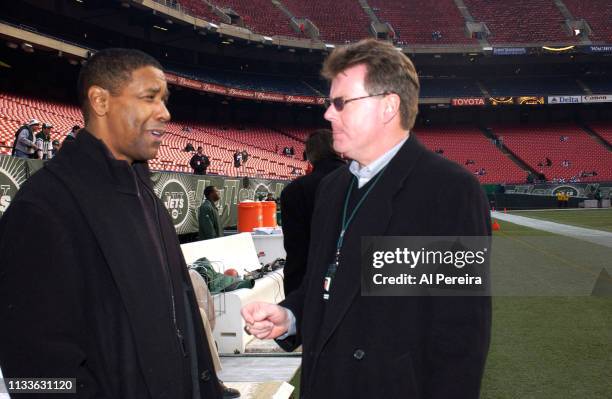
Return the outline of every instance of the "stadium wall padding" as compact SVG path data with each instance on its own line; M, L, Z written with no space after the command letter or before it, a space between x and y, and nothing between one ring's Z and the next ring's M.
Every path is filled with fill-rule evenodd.
M221 196L218 206L220 211L220 220L226 228L236 226L237 222L237 204L242 201L258 199L266 196L267 192L272 192L275 198L279 198L282 191L289 181L242 177L244 178L211 175L199 176L189 174L168 172L151 172L155 192L167 208L179 235L198 232L197 211L203 199L204 188L209 185L214 185L219 189ZM552 208L557 206L555 194L559 191L567 192L570 197L569 207L577 207L581 200L592 197L596 190L600 190L601 197L612 198L612 182L606 183L549 183L514 185L484 185L483 189L487 192L492 207L499 209L521 209ZM20 159L5 155L0 157L0 218L6 210L17 191L30 176L43 166L43 161Z
M174 223L177 234L183 234L194 233L198 231L197 210L203 199L204 188L209 185L214 185L219 189L221 196L218 206L220 211L220 219L225 227L235 226L237 222L237 205L240 201L251 200L266 196L271 191L276 199L290 181L253 178L241 178L211 175L202 176L180 173L153 171L152 176L155 192L165 205ZM22 159L9 156L0 156L0 218L6 210L20 187L29 177L43 166L43 161Z

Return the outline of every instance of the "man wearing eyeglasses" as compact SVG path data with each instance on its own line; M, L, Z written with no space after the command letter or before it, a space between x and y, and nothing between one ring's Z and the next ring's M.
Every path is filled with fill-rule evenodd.
M369 236L490 236L490 219L486 199L476 179L462 167L426 149L411 132L418 110L419 81L414 66L408 58L389 43L368 39L336 50L325 60L322 75L331 81L330 97L325 117L332 125L334 150L352 160L348 167L339 168L324 179L319 187L311 227L311 239L306 278L299 288L278 305L255 303L247 304L242 311L247 331L260 339L273 338L287 351L302 345L301 398L406 398L415 399L478 398L489 342L491 315L490 297L439 297L429 296L373 297L360 295L361 238ZM446 200L454 197L453 205Z

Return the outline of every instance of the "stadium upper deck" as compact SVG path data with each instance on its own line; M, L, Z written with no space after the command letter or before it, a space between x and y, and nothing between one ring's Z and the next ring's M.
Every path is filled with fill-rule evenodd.
M343 43L374 35L373 26L380 32L389 32L389 36L399 45L478 45L476 37L492 45L559 43L575 44L612 43L612 4L605 0L584 1L576 0L522 0L518 1L486 0L464 0L465 8L460 9L453 0L428 1L424 0L337 0L332 2L325 0L280 0L275 2L246 0L181 0L177 3L186 11L208 21L217 23L223 22L244 27L256 33L272 36L277 35L298 39L308 38L333 43ZM175 2L156 0L158 2L174 6ZM581 33L576 35L573 28L577 26L581 27ZM380 27L386 23L389 30Z

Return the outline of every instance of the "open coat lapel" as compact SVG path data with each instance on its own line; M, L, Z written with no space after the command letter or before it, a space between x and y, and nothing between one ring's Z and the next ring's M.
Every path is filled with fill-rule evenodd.
M70 193L77 193L75 200L84 218L91 229L114 279L128 315L141 367L152 395L161 394L172 384L167 355L169 349L179 351L174 332L167 320L171 320L169 287L163 280L163 266L149 244L149 231L143 224L145 219L134 174L126 173L118 176L105 158L104 148L95 143L92 154L75 151L77 146L68 146L58 155L64 161L46 164L47 169L67 186ZM92 178L92 167L99 175L99 179ZM86 171L79 169L78 165L89 165ZM165 293L161 295L147 295L152 291ZM97 140L90 136L80 138L81 140ZM120 217L108 217L119 213ZM177 363L175 370L181 368Z
M392 160L391 160L377 184L363 203L347 231L341 254L341 261L331 289L331 294L324 317L316 352L320 353L361 290L361 238L367 236L376 236L385 235L393 214L395 194L406 184L412 170L423 150L422 146L412 134L396 155ZM339 184L334 193L334 200L339 198L343 205L349 182L344 185ZM337 236L329 240L335 248ZM346 168L350 180L352 176ZM342 205L339 212L342 213Z

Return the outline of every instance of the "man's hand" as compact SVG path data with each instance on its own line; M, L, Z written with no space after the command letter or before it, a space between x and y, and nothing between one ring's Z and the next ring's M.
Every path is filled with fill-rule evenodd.
M246 323L245 330L259 339L273 339L282 335L288 331L289 327L289 317L286 309L278 305L262 302L253 302L246 305L241 309L241 313Z

